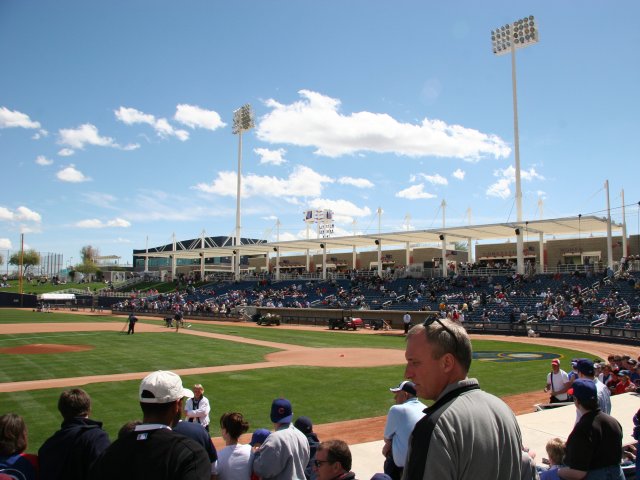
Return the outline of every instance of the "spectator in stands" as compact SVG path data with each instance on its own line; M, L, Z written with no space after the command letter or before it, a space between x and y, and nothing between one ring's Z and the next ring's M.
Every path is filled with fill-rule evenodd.
M253 472L261 477L278 480L289 480L293 478L300 479L304 477L305 468L309 460L309 444L304 434L292 425L293 411L289 400L279 397L272 402L270 418L274 425L274 431L258 449L254 449Z
M627 370L620 370L618 373L619 380L614 389L612 394L616 395L629 392L635 392L637 388L635 384L630 381L630 377L631 373Z
M544 390L546 392L550 392L550 403L555 403L566 402L568 399L567 390L569 387L569 381L567 373L564 370L560 369L560 362L558 358L551 360L551 372L547 374L546 386Z
M578 359L576 363L576 367L579 377L593 381L595 383L597 391L598 406L604 413L609 414L611 413L610 391L595 375L594 363L588 359ZM578 421L579 419L579 412L578 414Z
M27 427L22 417L16 414L10 413L0 416L0 472L14 478L25 480L37 480L38 476L38 456L24 453L28 445L28 434Z
M315 432L313 432L313 425L311 419L305 416L301 416L294 422L294 426L306 436L309 444L310 452L310 458L306 468L305 469L305 474L306 480L316 480L315 470L313 469L316 451L320 442Z
M143 423L136 426L134 430L115 441L92 466L90 479L95 480L110 480L116 478L123 480L130 480L146 478L157 480L211 480L211 465L208 455L202 446L193 440L172 430L181 416L184 397L193 398L193 392L184 388L178 375L169 371L156 371L146 376L142 381L139 388L139 400L143 415Z
M385 458L384 467L384 472L394 480L400 480L404 468L408 450L409 438L415 425L424 415L423 410L427 407L418 400L414 382L404 381L397 386L389 389L394 395L395 404L389 409L384 432L384 444L382 453Z
M109 447L110 443L108 435L102 428L102 423L89 418L91 411L91 398L84 390L75 388L62 392L58 401L58 409L63 418L61 428L45 441L39 450L38 454L41 471L41 480L90 479L89 470L94 461Z
M241 435L248 431L249 424L239 412L227 412L221 416L220 421L221 432L226 446L219 452L217 466L214 471L219 480L249 480L252 472L251 463L251 445L247 445L239 444L238 440Z
M318 480L353 480L356 478L354 473L350 471L352 464L352 456L349 447L344 441L338 440L329 440L319 444L316 454L315 467Z
M554 480L558 478L557 470L562 466L566 448L565 443L561 438L553 438L547 442L545 449L547 453L549 464L549 469L540 472L540 480Z
M426 414L416 425L412 433L403 478L410 479L432 478L437 479L457 478L462 470L475 478L485 478L495 480L521 479L522 467L522 440L519 427L512 411L500 399L480 390L477 380L467 377L472 358L471 342L464 328L452 322L431 317L422 324L414 327L409 332L405 354L407 361L405 376L415 383L418 396L436 402L426 410ZM472 444L474 448L464 448ZM452 456L453 451L459 455Z
M218 457L216 449L207 430L200 424L181 420L173 428L174 431L183 435L193 440L202 446L208 455L211 466L211 471L212 477L215 473L214 470Z
M566 444L566 455L564 461L567 467L558 468L558 474L561 479L574 479L591 478L619 480L624 479L620 464L622 456L622 427L616 419L600 411L597 401L597 390L593 381L586 379L577 379L568 393L573 396L575 405L582 413L581 417L568 437Z

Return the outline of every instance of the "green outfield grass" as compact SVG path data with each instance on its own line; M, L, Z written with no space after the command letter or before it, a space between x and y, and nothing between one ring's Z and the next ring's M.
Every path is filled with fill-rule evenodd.
M363 368L281 367L183 377L184 384L202 383L212 404L212 435L219 435L218 420L224 411L241 411L248 419L252 428L271 427L268 417L271 399L284 395L293 402L295 415L309 415L317 424L385 415L393 400L388 388L403 379L404 365ZM90 344L95 348L91 351L61 354L35 355L0 355L0 382L10 381L189 367L258 362L270 348L170 333L138 333L131 337L114 332L83 332L12 335L3 335L0 324L0 347L32 343ZM311 347L364 347L404 349L404 338L399 336L366 335L350 332L288 330L277 327L246 328L231 324L194 324L190 328L206 331ZM510 362L473 361L470 376L479 378L482 388L499 396L542 389L550 363L546 360ZM30 430L29 452L35 451L48 436L58 428L61 420L56 405L61 388L0 394L0 411L24 415ZM93 417L103 421L112 439L123 422L141 418L137 395L139 380L122 382L89 384L84 387L93 399ZM107 321L124 322L123 317L48 314L11 310L0 310L0 323L47 322ZM547 352L567 358L589 356L583 352L524 344L479 340L473 342L475 352Z

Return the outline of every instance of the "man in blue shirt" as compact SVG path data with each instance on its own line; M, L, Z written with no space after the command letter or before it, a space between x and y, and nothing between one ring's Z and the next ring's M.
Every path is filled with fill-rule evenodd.
M415 385L410 381L403 381L396 387L388 389L394 394L395 405L390 408L388 414L384 432L384 445L381 453L385 456L384 472L394 480L400 480L402 475L408 450L408 440L415 425L424 415L423 410L427 407L417 399Z

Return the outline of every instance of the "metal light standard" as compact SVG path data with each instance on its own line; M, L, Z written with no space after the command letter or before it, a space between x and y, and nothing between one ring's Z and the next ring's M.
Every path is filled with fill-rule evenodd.
M529 16L503 26L499 27L491 32L492 50L497 57L511 52L512 68L512 85L514 120L514 143L517 220L520 225L522 221L522 198L519 147L516 71L516 59L515 54L516 50L537 43L539 39L539 32L533 16ZM523 274L524 270L523 240L522 234L517 234L517 265L518 273Z
M239 143L238 148L237 188L236 217L235 239L236 253L234 256L234 278L239 281L240 275L240 259L241 253L240 249L241 237L241 177L242 155L242 133L251 129L255 126L253 112L249 104L246 104L234 111L233 122L233 127L232 134L238 134Z

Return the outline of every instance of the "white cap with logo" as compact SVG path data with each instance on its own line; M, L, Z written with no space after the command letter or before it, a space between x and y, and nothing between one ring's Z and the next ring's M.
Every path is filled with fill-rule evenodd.
M139 402L146 403L164 404L178 400L184 397L193 398L194 395L192 391L183 387L180 376L170 371L163 371L159 370L148 375L141 381L139 392Z

